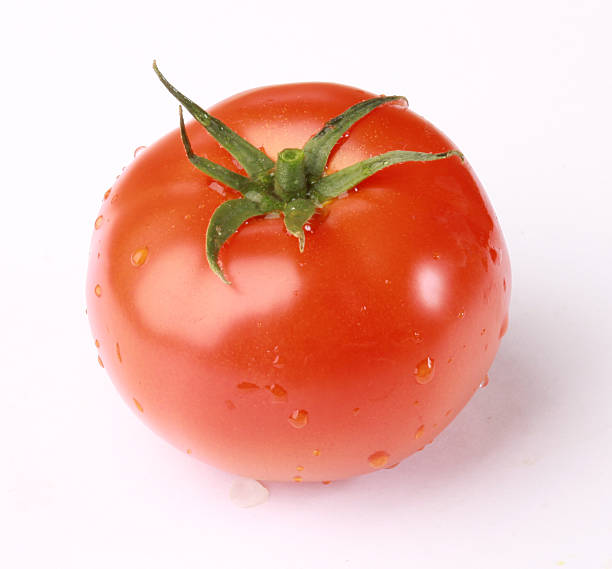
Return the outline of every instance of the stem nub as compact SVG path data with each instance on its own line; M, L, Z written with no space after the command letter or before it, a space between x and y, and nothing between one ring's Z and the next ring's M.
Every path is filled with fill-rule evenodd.
M275 182L275 191L286 203L292 199L306 196L306 180L304 160L304 151L301 149L288 148L283 150L279 153L276 165Z

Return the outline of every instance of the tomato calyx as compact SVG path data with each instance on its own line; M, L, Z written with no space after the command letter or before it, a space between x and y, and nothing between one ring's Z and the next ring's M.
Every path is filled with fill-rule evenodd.
M154 60L153 69L164 86L179 102L179 115L181 139L188 158L195 167L210 177L239 192L243 197L226 201L217 207L210 219L206 237L206 255L210 267L226 284L230 284L219 265L219 250L242 224L251 218L277 212L282 214L287 231L298 239L300 251L304 251L305 243L304 226L316 211L327 202L343 194L373 174L392 165L410 162L423 162L449 158L456 155L463 162L463 154L457 150L434 153L394 150L369 158L328 175L324 174L331 151L343 135L358 121L383 104L406 99L401 96L382 96L361 101L327 122L301 149L289 148L279 152L276 162L179 91L162 75ZM183 105L208 133L237 160L246 172L246 176L233 171L194 153L186 131L183 115Z

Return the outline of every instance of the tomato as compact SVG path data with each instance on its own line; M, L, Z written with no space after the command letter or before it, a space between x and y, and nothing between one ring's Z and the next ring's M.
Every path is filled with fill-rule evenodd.
M216 208L241 194L199 171L188 161L179 131L174 131L139 153L105 195L93 235L87 282L87 309L101 362L125 400L147 425L177 447L216 467L259 480L329 481L391 467L429 443L452 421L484 380L506 329L511 284L508 254L496 217L472 169L456 156L430 162L407 162L380 170L337 198L320 205L306 224L303 252L277 213L249 218L218 252L220 265L231 284L226 284L211 269L205 253L207 227ZM307 83L264 87L232 96L209 111L273 160L285 148L301 148L330 119L373 94L338 84ZM353 126L336 145L327 164L327 175L386 151L405 150L438 153L455 148L449 139L400 101L379 106ZM241 175L245 170L195 121L185 127L194 152Z

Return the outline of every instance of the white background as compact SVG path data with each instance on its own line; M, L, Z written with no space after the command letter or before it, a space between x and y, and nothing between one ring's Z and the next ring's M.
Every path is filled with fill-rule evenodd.
M0 17L2 186L1 246L0 407L0 566L8 568L262 568L319 569L391 567L490 569L612 569L612 398L611 146L610 3L602 1L426 2L205 2L37 2L5 6ZM446 132L466 154L492 200L509 245L514 281L510 328L490 374L492 379L434 444L394 469L334 484L270 484L269 502L245 511L227 498L234 477L193 460L154 436L122 402L99 365L85 315L84 284L89 240L102 196L135 150L177 126L176 105L151 72L153 56L174 83L206 107L234 93L259 85L310 80L343 82L372 91L407 95L412 108Z

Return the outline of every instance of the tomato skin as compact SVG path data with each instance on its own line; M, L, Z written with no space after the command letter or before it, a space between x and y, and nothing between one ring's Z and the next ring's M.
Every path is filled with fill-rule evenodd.
M194 168L187 159L177 130L145 149L122 174L103 203L93 236L87 283L88 314L102 362L122 396L146 424L176 446L219 468L257 479L317 481L339 479L394 465L431 441L456 416L486 376L505 330L510 296L510 267L506 246L492 209L470 166L456 158L391 166L366 180L345 197L327 203L310 222L303 254L279 219L257 218L248 222L224 245L219 259L233 285L227 286L210 270L204 252L205 233L211 214L222 201L239 196ZM267 87L239 94L211 108L210 112L273 158L284 148L300 147L332 117L371 94L346 86L314 83ZM446 151L454 146L443 134L404 106L389 104L377 109L355 125L332 153L328 172L390 150ZM232 158L196 122L186 125L195 152L240 173Z

